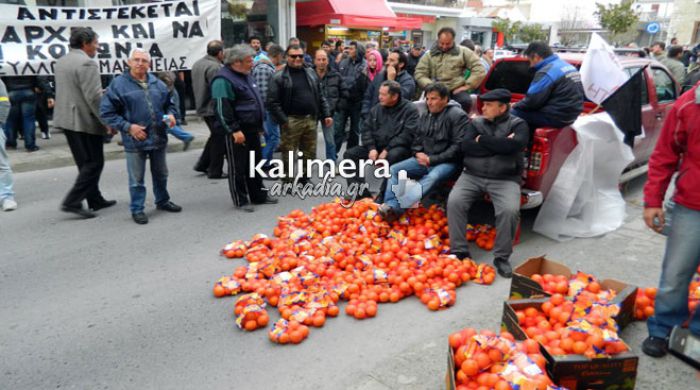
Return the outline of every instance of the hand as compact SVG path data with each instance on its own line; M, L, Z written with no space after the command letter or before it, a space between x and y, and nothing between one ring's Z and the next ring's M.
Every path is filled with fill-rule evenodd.
M136 124L131 124L128 131L131 136L135 139L139 141L144 141L147 137L146 128L143 126Z
M662 208L645 208L643 215L644 220L647 226L658 233L661 233L665 223L665 214Z
M55 100L52 98L48 98L47 101L47 106L49 109L53 108L55 104Z
M387 74L387 79L392 81L396 79L397 72L395 68L392 66L387 66L387 70L386 68Z
M415 157L420 165L428 167L429 165L429 156L424 153L420 152L416 154Z
M242 131L237 131L232 134L233 139L235 144L244 144L245 142L245 136Z
M466 85L459 87L456 89L452 91L453 96L455 94L456 94L467 91L470 88Z
M174 115L170 114L169 116L168 114L168 122L167 124L169 128L173 128L176 124L177 123L175 118Z
M329 127L333 125L333 118L329 117L324 119L324 123L325 127Z
M477 135L478 136L474 139L476 140L474 141L478 143L481 136L481 134Z
M384 158L385 160L388 154L388 151L386 150L384 150L379 154L378 159L384 160Z
M106 129L107 134L110 135L115 135L117 134L117 130L116 130L111 127L107 126Z
M378 153L376 149L372 149L369 153L369 154L368 158L373 161L375 161L378 157Z
M516 134L512 133L508 135L507 138L512 139L513 139L515 135Z

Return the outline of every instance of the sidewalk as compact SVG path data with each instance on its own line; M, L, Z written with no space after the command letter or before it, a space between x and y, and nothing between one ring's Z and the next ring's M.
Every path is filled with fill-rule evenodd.
M13 172L23 172L48 169L74 165L74 161L65 136L61 130L51 128L51 139L41 139L41 134L37 126L37 137L36 144L42 149L32 153L25 152L23 140L18 140L18 150L11 149L7 150ZM205 123L197 115L187 115L188 124L180 127L196 136L190 145L190 150L203 148L209 136L209 131ZM112 142L104 145L105 160L124 159L124 148L116 143L122 137L118 134L114 136ZM173 136L169 136L168 145L168 152L181 152L184 144Z

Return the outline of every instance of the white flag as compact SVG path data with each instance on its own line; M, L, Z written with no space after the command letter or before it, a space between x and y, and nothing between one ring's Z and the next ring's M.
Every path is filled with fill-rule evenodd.
M596 33L592 33L591 40L580 69L581 79L586 97L591 101L597 104L601 104L605 100L619 87L627 81L629 76L624 70L612 47L605 42L605 40Z

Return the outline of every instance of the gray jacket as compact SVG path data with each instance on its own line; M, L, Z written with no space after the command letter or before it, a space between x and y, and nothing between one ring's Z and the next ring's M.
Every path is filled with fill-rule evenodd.
M6 121L10 111L11 105L6 87L2 80L0 80L0 127L4 128L4 124Z
M662 64L668 68L677 83L682 84L686 76L686 69L684 65L681 61L671 58L666 57L659 60Z
M211 95L211 91L210 84L222 66L221 62L215 57L210 55L206 55L195 62L192 68L192 82L196 108L197 114L203 117L215 115L214 104Z
M98 66L85 52L79 49L72 49L69 53L57 61L55 67L55 78L56 94L53 121L56 128L97 135L106 135L106 129L100 120L100 102L103 94Z

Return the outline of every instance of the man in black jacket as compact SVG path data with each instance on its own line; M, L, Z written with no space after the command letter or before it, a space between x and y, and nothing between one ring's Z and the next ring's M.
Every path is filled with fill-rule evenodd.
M327 101L322 91L321 83L313 70L304 66L304 52L299 45L290 45L287 50L287 66L274 75L268 88L268 108L275 122L279 124L281 129L281 140L280 149L284 168L285 182L292 182L296 176L301 184L309 183L308 177L312 172L304 172L304 167L307 161L315 158L316 146L316 131L318 119L323 119L324 126L331 126L333 122ZM296 154L290 157L290 153L296 153L296 149L301 152L303 161L301 172L294 172L291 178L288 173L293 167L287 167L289 160L296 161Z
M459 146L469 119L458 103L449 101L450 90L442 83L433 83L425 89L428 112L420 116L416 133L412 145L412 152L413 156L394 165L390 169L391 176L384 195L384 202L379 209L379 213L384 219L393 220L402 214L406 209L411 207L430 191L434 185L445 180L455 173L458 168ZM409 188L403 179L407 178L418 180L418 184Z
M372 108L363 122L361 135L362 139L362 144L345 151L344 158L355 161L356 165L362 159L369 159L373 161L385 160L391 165L404 160L411 156L411 145L418 123L418 111L414 104L402 97L403 92L400 84L395 81L388 80L383 82L379 88L379 103ZM359 185L364 182L363 178L357 177L348 180L348 184L355 183ZM366 189L360 197L372 197L371 193ZM381 196L386 186L385 181L380 190Z
M496 238L494 250L494 264L502 277L510 278L512 274L509 258L512 252L512 244L519 220L521 175L523 170L523 151L528 142L529 130L525 121L509 113L511 93L504 89L496 89L479 96L484 103L482 110L483 116L475 119L468 125L461 144L463 159L463 171L449 195L447 206L451 253L461 259L470 257L466 237L467 216L470 208L475 201L483 198L484 193L489 195L495 208L496 226Z
M322 90L328 103L331 117L335 114L340 100L347 98L348 92L339 73L332 68L326 49L320 49L316 51L314 58L314 63L316 74L320 80ZM322 126L325 143L325 158L334 161L337 159L337 152L335 142L335 134L333 126L326 126Z
M365 118L371 108L378 104L378 92L380 87L385 80L397 81L400 85L402 98L412 100L413 95L415 94L416 86L414 79L405 69L407 64L407 57L405 53L399 49L395 49L388 55L385 69L377 75L368 87L363 101L362 112L362 117Z
M411 49L409 54L408 54L406 70L413 78L415 70L423 54L422 46L419 44L414 44Z
M338 69L349 92L348 98L340 101L339 106L334 119L335 127L335 140L336 150L340 150L346 139L345 127L348 120L350 121L350 129L347 146L348 149L358 144L361 117L362 103L369 80L367 74L367 62L365 59L365 49L363 45L357 42L353 41L347 47L348 56L340 62Z
M528 58L531 67L536 73L529 87L525 98L513 105L512 114L525 120L533 132L536 128L545 127L561 128L571 124L578 118L583 109L584 93L579 72L574 66L562 60L543 42L532 42L523 53Z

